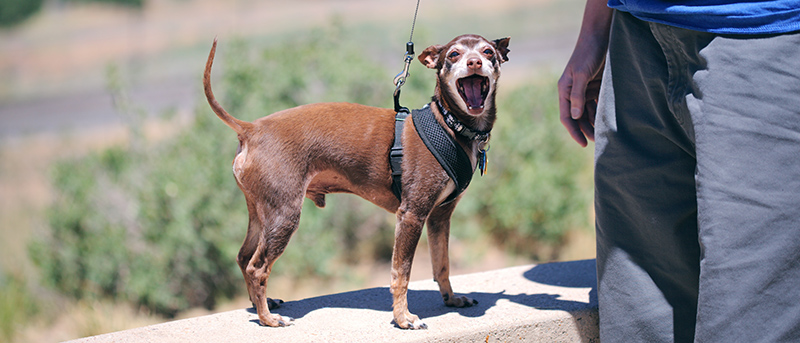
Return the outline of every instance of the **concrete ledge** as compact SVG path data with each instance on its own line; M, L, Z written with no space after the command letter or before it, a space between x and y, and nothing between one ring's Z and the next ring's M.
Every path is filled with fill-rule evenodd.
M595 266L595 260L576 261L522 266L486 272L450 277L456 294L463 294L479 301L478 305L470 308L456 309L444 306L434 281L411 282L408 295L411 312L419 315L428 326L427 330L412 331L399 329L392 323L391 296L388 287L373 288L288 302L274 312L294 318L294 325L284 328L259 327L254 309L244 309L220 313L80 339L72 342L318 342L499 342L516 341L539 342L599 342Z

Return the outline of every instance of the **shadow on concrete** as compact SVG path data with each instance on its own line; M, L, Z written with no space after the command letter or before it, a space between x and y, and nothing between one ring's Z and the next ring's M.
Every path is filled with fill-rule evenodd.
M523 274L525 278L537 283L562 287L577 288L590 288L589 299L589 303L582 303L577 307L570 307L569 302L561 302L560 305L567 306L558 309L567 311L572 314L581 335L582 342L587 343L592 343L597 342L599 334L598 329L598 317L585 317L581 315L576 315L580 310L587 309L598 309L597 285L596 260L583 260L557 263L545 264L535 266Z
M505 291L494 293L481 292L455 293L459 295L464 295L478 301L477 305L466 308L445 307L438 290L409 290L408 294L409 310L422 318L435 317L454 312L466 317L481 317L500 300L505 300L540 310L551 310L566 311L572 313L597 307L595 261L591 260L577 261L536 265L522 275L531 282L531 289L535 288L533 283L574 288L591 288L589 303L560 299L561 295L540 293L536 294L509 294ZM313 311L322 308L347 308L391 312L392 298L388 286L372 288L287 302L272 312L298 319ZM256 313L251 307L250 312Z
M564 287L577 288L591 288L589 305L597 308L597 284L596 259L588 260L572 261L556 263L542 264L535 266L522 275L527 279L542 284Z

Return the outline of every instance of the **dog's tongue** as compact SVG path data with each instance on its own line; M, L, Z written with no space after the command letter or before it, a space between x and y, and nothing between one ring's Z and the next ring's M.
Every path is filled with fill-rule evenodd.
M465 100L467 104L470 108L479 108L483 106L482 87L482 77L468 77L461 80L462 88L463 86Z

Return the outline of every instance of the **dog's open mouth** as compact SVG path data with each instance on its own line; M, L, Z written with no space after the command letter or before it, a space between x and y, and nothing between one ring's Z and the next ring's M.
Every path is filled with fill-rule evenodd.
M489 91L489 78L475 74L458 80L457 85L458 91L470 111L480 111L483 109L485 101Z

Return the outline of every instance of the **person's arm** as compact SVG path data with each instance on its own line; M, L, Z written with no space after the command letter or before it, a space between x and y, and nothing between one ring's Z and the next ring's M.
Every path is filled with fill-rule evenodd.
M597 101L608 44L610 28L613 10L607 6L607 0L587 0L579 36L571 57L558 83L560 118L562 123L576 142L585 147L588 143L587 139L594 141L594 122L597 105Z

